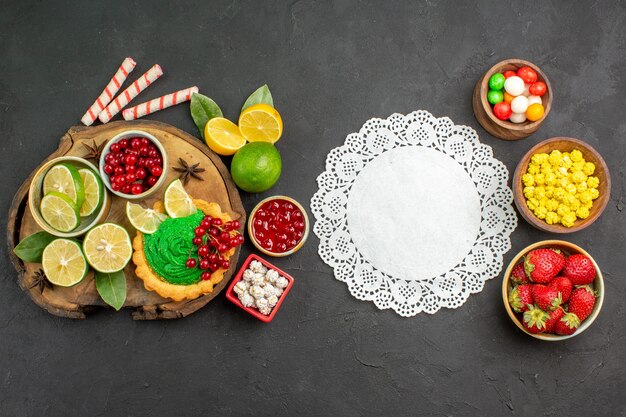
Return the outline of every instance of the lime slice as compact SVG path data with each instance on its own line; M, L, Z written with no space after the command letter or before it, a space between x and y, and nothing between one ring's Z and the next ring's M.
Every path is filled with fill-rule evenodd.
M86 276L88 269L88 264L82 252L79 242L72 239L56 239L46 246L42 255L42 266L47 279L53 284L59 286L68 287L77 284Z
M167 217L167 216L152 209L145 209L138 204L127 202L126 207L126 214L132 226L139 231L146 234L151 234L157 231L159 226Z
M86 217L92 214L99 209L102 203L104 194L104 189L103 184L98 174L97 174L92 170L87 168L78 169L84 186L84 201L80 209L80 217Z
M85 197L83 182L77 168L72 165L64 163L60 163L51 168L44 177L42 190L44 195L48 194L49 192L54 191L66 195L74 202L77 207L81 207Z
M64 194L55 191L51 191L45 195L41 201L40 208L40 212L43 218L50 226L59 231L64 232L69 232L75 229L80 223L79 211L71 198Z
M132 256L132 247L130 238L128 232L122 227L116 224L110 223L105 223L92 228L86 235L83 244L83 250L88 263L96 270L100 272L107 273L116 272L123 269L128 263Z
M185 190L180 180L178 179L169 184L164 194L164 203L165 209L168 215L173 218L185 217L196 213L197 209L192 200Z

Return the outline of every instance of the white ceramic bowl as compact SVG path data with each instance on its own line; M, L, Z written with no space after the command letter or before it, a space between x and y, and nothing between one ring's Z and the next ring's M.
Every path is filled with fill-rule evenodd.
M101 154L99 164L99 171L103 182L109 191L115 195L125 199L136 200L145 198L156 192L164 183L166 179L168 168L168 156L163 146L156 137L144 131L136 130L128 130L117 135L108 141ZM163 162L163 171L157 183L149 189L143 193L135 195L133 194L126 194L113 190L111 186L109 176L104 172L103 168L105 164L104 158L110 151L111 145L123 139L135 138L134 137L146 138L152 142L160 151Z
M81 218L81 222L77 228L70 232L61 232L51 227L43 218L39 209L43 197L42 192L43 179L51 167L59 163L65 162L70 163L78 168L86 167L97 173L98 169L90 162L80 157L68 156L63 156L49 161L40 167L34 175L29 188L29 208L32 215L37 224L44 230L56 236L63 237L73 237L80 236L99 223L103 222L108 215L111 203L110 195L104 189L102 207L95 213L85 218Z

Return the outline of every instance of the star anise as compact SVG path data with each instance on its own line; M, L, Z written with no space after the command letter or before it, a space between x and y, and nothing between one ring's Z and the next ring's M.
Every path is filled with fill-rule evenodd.
M179 178L186 185L190 178L191 177L202 181L203 179L198 173L206 171L204 168L199 167L199 163L194 163L196 164L191 165L182 158L179 158L179 166L173 167L174 170L180 173Z
M47 278L43 270L39 269L40 270L35 271L33 276L33 280L29 288L30 289L37 287L42 294L44 290L46 288L52 288L52 284L50 282Z
M99 161L100 157L105 145L106 141L103 141L99 144L96 143L94 138L93 145L89 145L83 142L83 146L87 149L87 154L83 157L86 159L93 159L97 162Z

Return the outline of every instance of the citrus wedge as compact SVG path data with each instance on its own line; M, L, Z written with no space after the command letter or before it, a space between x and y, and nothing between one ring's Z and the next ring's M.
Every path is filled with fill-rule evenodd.
M78 169L83 182L85 199L80 209L80 217L86 217L92 214L101 207L104 195L104 187L99 175L92 170L87 168Z
M210 149L220 155L232 155L239 149L246 144L246 140L241 134L240 130L234 123L227 119L220 117L216 117L209 120L205 126L205 140Z
M50 226L59 231L64 232L69 232L75 229L80 223L79 211L71 198L64 194L54 191L50 191L42 198L40 206L40 212L43 218Z
M127 202L126 207L126 214L132 226L139 231L146 234L151 234L157 231L159 226L167 217L167 216L152 209L144 209L141 205Z
M251 142L267 142L274 143L280 139L283 129L283 125L281 117L278 111L268 104L256 104L246 109L240 114L239 121L239 129L244 138Z
M110 223L105 223L92 228L86 235L83 244L83 251L88 262L95 270L105 273L111 273L116 272L124 268L130 260L133 252L130 238L128 232L122 227L116 224Z
M47 278L52 284L60 286L67 287L77 284L86 276L88 269L88 264L82 252L79 242L72 239L56 239L46 246L42 255L42 267Z
M173 218L186 217L196 213L197 209L192 200L185 190L180 180L178 178L168 185L164 194L164 202L165 210L169 216Z
M46 174L43 180L43 185L42 190L44 195L45 195L52 191L64 194L70 198L77 207L81 207L85 198L83 182L78 170L75 166L65 163L59 163L61 164L54 165Z

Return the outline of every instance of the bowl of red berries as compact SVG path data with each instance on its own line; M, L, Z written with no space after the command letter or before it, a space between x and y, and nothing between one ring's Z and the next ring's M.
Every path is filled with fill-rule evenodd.
M523 332L535 338L547 341L561 341L575 336L585 331L595 321L602 307L604 296L604 285L602 272L593 258L582 248L572 243L560 240L545 240L528 246L515 256L505 272L502 287L502 295L505 307L510 318Z
M309 221L305 210L299 203L290 197L282 196L273 196L260 201L249 216L248 233L252 242L258 250L269 256L282 257L295 253L303 246L307 239L309 232Z
M102 179L106 186L113 194L126 199L140 199L145 198L152 194L165 182L167 167L167 154L164 148L157 138L147 132L136 130L129 130L121 133L112 138L106 145L100 157L99 169Z

